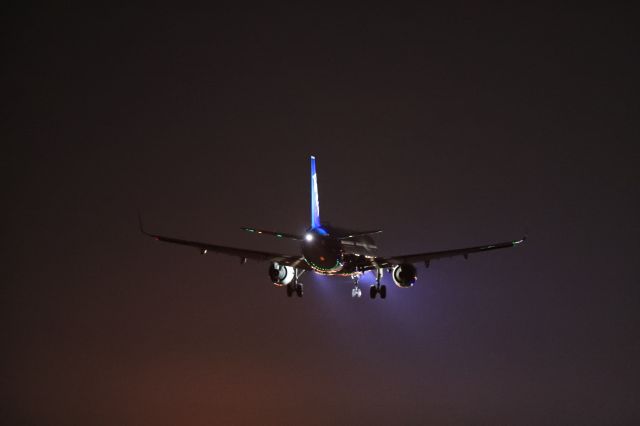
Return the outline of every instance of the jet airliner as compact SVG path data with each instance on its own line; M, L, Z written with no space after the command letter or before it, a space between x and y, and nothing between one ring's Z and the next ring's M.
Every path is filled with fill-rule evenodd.
M301 246L301 255L289 255L231 247L181 239L149 233L144 228L140 216L139 221L141 232L159 241L193 247L199 250L202 255L211 252L238 257L243 265L248 259L270 262L268 273L272 283L277 287L284 287L289 298L295 293L298 297L303 297L303 285L299 278L304 272L311 271L317 274L327 275L350 276L353 282L352 297L359 298L363 295L359 285L359 278L367 271L372 271L376 280L369 290L370 297L374 299L378 296L382 299L386 299L387 289L381 282L384 270L388 271L397 287L402 288L411 288L417 280L416 263L424 263L427 268L432 260L457 256L467 258L469 254L514 247L524 242L526 237L517 240L457 249L386 257L375 255L376 246L372 236L381 232L382 230L356 231L334 227L327 223L321 221L315 156L311 156L311 224L303 235L244 227L244 231L298 241Z

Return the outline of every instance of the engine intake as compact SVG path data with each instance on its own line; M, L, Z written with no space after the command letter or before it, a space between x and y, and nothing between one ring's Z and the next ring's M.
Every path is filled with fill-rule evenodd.
M282 265L277 262L271 262L268 273L270 278L274 285L279 287L284 286L292 282L295 276L295 269L286 265Z
M395 266L392 273L393 280L396 285L401 288L408 288L413 286L417 279L417 271L415 267L411 264L400 264L402 265Z

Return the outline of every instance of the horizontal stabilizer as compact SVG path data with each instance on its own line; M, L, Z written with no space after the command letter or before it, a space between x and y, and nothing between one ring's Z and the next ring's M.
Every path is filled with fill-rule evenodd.
M358 249L363 249L367 251L377 250L377 246L373 240L369 238L369 239L357 240L349 239L341 240L343 247L350 249L348 250L356 253Z
M375 230L371 231L364 231L352 232L342 236L338 236L338 238L342 240L349 239L357 238L377 234L382 232L382 230Z
M302 241L303 237L302 236L286 233L259 229L246 227L240 228L245 231L258 234L262 234L274 236L278 238L283 238Z

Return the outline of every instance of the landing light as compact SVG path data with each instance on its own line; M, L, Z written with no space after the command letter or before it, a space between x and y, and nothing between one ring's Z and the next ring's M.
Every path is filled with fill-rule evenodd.
M305 240L308 241L312 241L313 239L313 235L311 233L307 233L305 236Z

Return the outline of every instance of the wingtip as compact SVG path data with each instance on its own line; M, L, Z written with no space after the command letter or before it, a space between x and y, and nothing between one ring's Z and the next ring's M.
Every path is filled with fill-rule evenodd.
M514 241L513 244L514 245L522 244L523 243L527 241L528 236L526 235L519 240Z
M137 211L138 219L139 229L142 234L151 236L149 235L152 235L145 231L143 223L142 216L139 210Z

